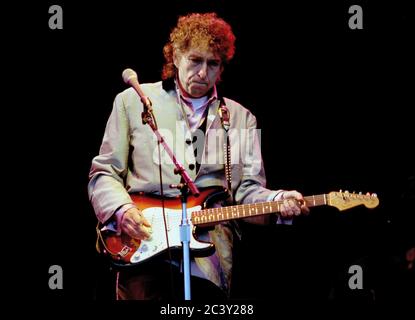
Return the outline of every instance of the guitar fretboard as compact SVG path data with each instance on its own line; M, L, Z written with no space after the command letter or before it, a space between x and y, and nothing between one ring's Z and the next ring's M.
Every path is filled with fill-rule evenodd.
M280 208L284 201L268 201L270 202L265 202L230 206L224 207L205 209L198 211L194 211L192 214L192 221L193 225L205 224L230 220L234 219L245 218L280 212ZM319 195L316 195L304 197L307 206L310 207L319 206L327 204L327 194L323 194Z

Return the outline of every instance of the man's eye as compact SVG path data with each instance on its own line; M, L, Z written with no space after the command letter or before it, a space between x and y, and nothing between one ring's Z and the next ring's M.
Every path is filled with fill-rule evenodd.
M208 64L209 66L213 67L217 67L221 64L217 61L209 61Z
M197 64L202 62L202 60L197 58L190 58L190 61L193 63Z

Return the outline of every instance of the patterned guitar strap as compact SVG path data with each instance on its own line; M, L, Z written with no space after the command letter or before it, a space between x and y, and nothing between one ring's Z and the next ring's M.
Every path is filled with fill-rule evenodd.
M224 160L225 165L224 167L225 171L225 175L227 183L227 191L232 205L235 204L232 189L232 181L231 158L231 147L230 140L228 132L230 128L230 114L228 108L226 107L224 99L222 97L218 111L221 121L222 126L225 132L225 136L223 148ZM233 226L236 234L240 241L242 236L241 232L241 228L236 220L230 220L231 225Z

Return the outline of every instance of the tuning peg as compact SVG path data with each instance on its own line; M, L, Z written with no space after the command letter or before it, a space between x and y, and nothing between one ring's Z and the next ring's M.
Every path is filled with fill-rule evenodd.
M347 190L346 189L344 193L349 194L349 191Z
M372 195L368 192L365 194L368 196Z
M377 198L377 194L375 193L374 192L371 196L375 198Z
M339 192L342 193L342 189L340 189Z
M360 197L362 194L361 190L359 193Z

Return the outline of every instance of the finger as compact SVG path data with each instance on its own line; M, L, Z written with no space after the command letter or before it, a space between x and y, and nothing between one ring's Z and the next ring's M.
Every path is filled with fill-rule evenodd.
M294 199L288 199L289 210L292 217L294 215L298 215L302 212L301 211L296 200Z
M147 229L147 227L139 226L133 227L135 226L130 225L126 228L127 230L127 234L132 238L140 240L146 240L150 238L151 236L150 230Z
M138 211L134 213L133 218L134 222L138 225L142 225L143 223L143 218L144 218L141 212L139 211Z
M286 218L291 217L294 215L294 212L292 207L290 203L293 200L287 199L283 201L283 209L281 211L281 215Z
M151 227L151 225L149 221L143 216L142 223L143 225L147 227Z
M139 211L140 223L142 225L146 225L147 227L151 226L151 225L144 215L142 211Z
M146 240L150 238L151 237L151 233L149 228L142 226L139 228L139 232L142 238Z
M136 230L137 224L133 218L131 217L126 217L122 220L121 224L121 228L129 231L132 230Z
M140 210L140 212L135 213L133 217L134 223L136 228L140 227L144 225L147 227L151 227L151 225L148 221L143 215Z
M304 203L301 207L301 212L306 215L308 215L310 212L310 210Z
M297 203L299 206L300 212L299 214L303 213L303 214L307 215L310 211L303 197L301 195L301 197L297 199Z
M288 217L288 208L286 202L286 200L284 200L282 204L282 209L281 207L280 213L282 217Z
M293 210L295 215L297 216L301 215L301 205L299 201L295 200L292 202L294 202L294 206Z
M140 234L136 228L135 228L131 225L127 225L125 229L127 234L132 238L141 240Z

